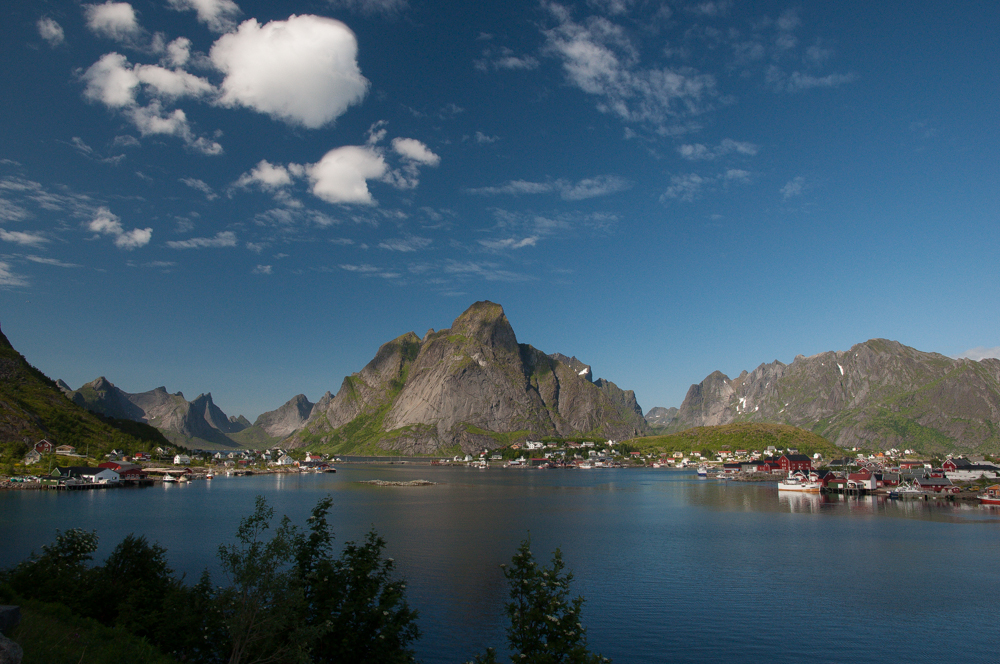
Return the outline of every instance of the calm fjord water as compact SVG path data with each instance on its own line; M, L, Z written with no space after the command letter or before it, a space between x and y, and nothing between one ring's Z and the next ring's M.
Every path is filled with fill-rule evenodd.
M420 613L419 659L427 663L464 661L489 645L503 646L506 585L499 568L530 532L535 559L546 563L557 546L576 577L572 591L587 598L584 614L591 646L620 664L644 662L846 662L988 662L1000 660L1000 509L873 500L827 500L818 496L778 496L775 484L747 484L697 479L693 474L655 470L527 471L403 466L342 466L336 475L279 475L218 479L177 486L82 492L0 492L0 566L8 567L52 540L56 529L95 528L101 538L100 559L127 533L140 533L166 547L171 565L193 582L206 566L221 583L215 553L219 545L232 539L239 519L251 512L255 496L262 493L278 513L301 525L317 500L330 493L334 500L333 522L338 541L358 539L373 527L388 541L388 552L408 581L408 600ZM439 483L423 487L378 487L357 482L370 479L407 480L421 478Z

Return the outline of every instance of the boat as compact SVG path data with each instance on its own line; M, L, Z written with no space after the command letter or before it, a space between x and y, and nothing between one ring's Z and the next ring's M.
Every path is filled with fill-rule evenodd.
M166 473L163 477L162 481L165 483L178 483L179 481L177 478L171 475L167 474Z
M707 466L703 465L700 465L697 470L697 475L700 477L707 477L708 475L708 470Z
M592 463L588 461L586 462L580 463L578 466L579 469L591 469L594 467Z
M1000 505L1000 484L996 484L985 488L982 494L977 495L982 505Z
M212 472L210 470L206 475L206 477L205 478L209 480L213 479L214 476Z
M822 484L818 482L804 481L796 477L789 476L778 483L778 491L789 491L805 493L821 493Z

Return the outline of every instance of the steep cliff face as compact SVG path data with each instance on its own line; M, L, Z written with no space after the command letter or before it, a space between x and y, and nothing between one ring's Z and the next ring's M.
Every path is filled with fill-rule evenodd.
M284 438L300 428L307 422L314 406L304 395L299 394L274 411L267 412L260 415L252 426L261 428L267 435L276 438Z
M501 306L490 302L478 302L460 315L449 329L430 332L422 339L410 332L382 346L373 360L360 372L346 378L336 397L325 397L316 405L305 427L291 437L291 445L321 444L340 450L362 447L370 451L392 451L403 454L428 453L458 447L467 451L492 448L517 440L552 435L592 434L616 439L634 435L647 428L631 392L625 392L608 382L591 383L581 362L565 363L519 342Z
M1000 360L954 360L938 354L921 352L894 341L873 339L843 351L822 353L808 358L799 355L789 366L776 361L731 379L716 371L699 384L693 385L669 427L673 429L747 421L783 423L810 429L846 448L861 445L885 449L913 447L929 452L960 450L995 450L1000 448Z

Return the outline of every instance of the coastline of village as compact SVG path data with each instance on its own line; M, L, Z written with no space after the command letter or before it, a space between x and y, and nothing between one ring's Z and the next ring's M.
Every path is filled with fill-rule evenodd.
M813 493L977 502L1000 505L1000 484L988 485L1000 476L1000 466L982 456L948 456L937 466L909 449L869 453L853 450L854 456L826 460L819 452L810 457L793 448L783 449L770 446L763 450L720 450L709 456L697 451L662 453L636 451L618 442L560 442L527 441L496 450L445 457L341 457L312 453L297 453L276 447L265 450L201 450L181 451L160 447L152 453L127 454L122 450L114 450L95 466L73 463L95 461L68 445L57 446L45 439L37 442L23 460L26 467L49 460L48 473L0 477L0 490L86 490L210 480L217 476L234 476L294 473L336 473L335 464L366 464L462 466L478 469L545 470L587 470L607 468L646 468L689 472L694 469L704 479L741 482L777 482L780 487L810 486Z

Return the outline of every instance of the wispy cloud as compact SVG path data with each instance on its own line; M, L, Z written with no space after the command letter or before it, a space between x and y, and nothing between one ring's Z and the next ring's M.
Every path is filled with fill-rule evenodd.
M200 179L194 178L181 178L180 181L184 184L204 194L209 201L218 198L218 194L216 194L210 185Z
M179 241L169 241L165 244L170 248L175 249L193 249L216 248L228 248L237 246L237 238L235 233L231 231L218 232L214 237L200 237Z
M632 185L630 181L615 175L600 175L592 178L587 178L574 182L560 179L546 182L534 182L522 180L512 180L503 185L469 189L467 193L481 195L526 195L556 193L564 200L575 201L613 194L629 189Z
M57 21L47 17L38 19L37 26L40 36L53 48L58 46L65 42L65 37L63 29Z
M713 160L731 154L737 154L745 156L755 156L759 149L757 145L749 142L742 142L724 138L716 147L709 147L703 144L683 144L677 148L678 152L685 160Z
M413 252L424 249L432 243L432 239L412 236L390 239L378 243L378 247L387 250L401 252Z
M989 348L980 346L966 351L958 355L957 358L967 358L976 361L980 361L984 359L991 358L1000 359L1000 347L995 347Z
M801 176L797 176L785 184L780 190L784 200L788 200L795 197L802 195L805 185L805 178Z
M39 233L16 231L6 231L0 227L0 240L16 244L23 246L38 247L49 242L48 238Z
M17 274L11 271L11 267L8 263L0 261L0 288L23 287L30 285L27 278L22 275Z
M83 266L71 263L67 263L54 258L42 257L34 255L25 256L26 260L40 264L65 268L78 268Z

